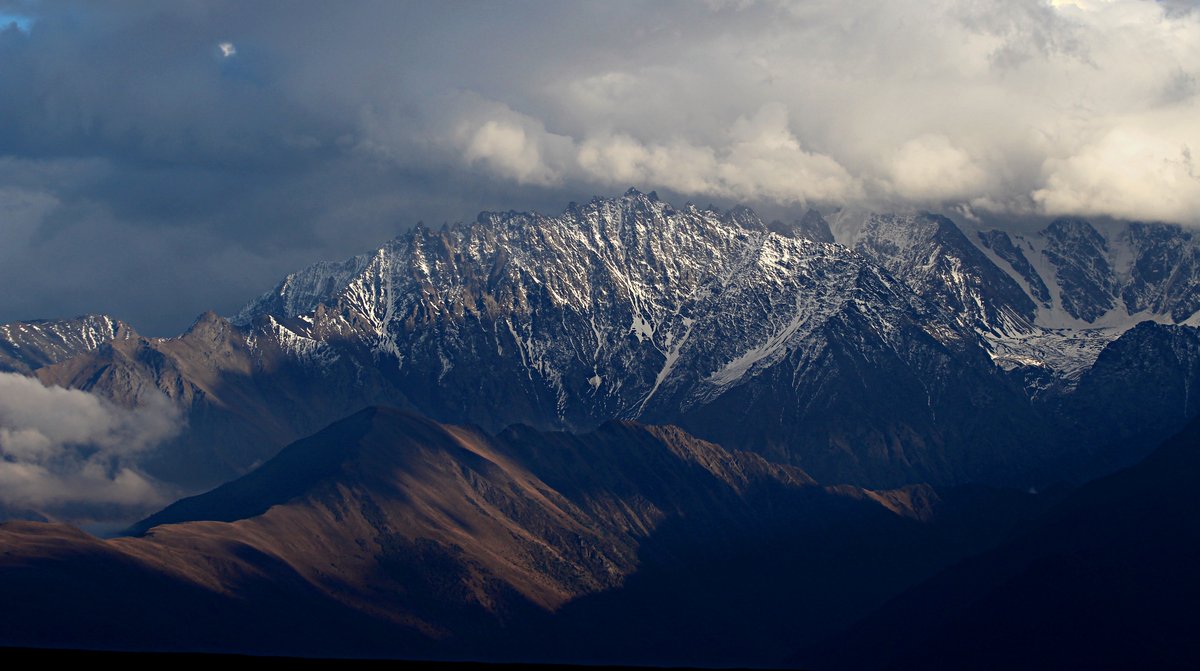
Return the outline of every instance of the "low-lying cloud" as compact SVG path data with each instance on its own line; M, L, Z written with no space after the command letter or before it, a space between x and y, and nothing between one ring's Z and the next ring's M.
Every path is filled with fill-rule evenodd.
M119 509L144 508L165 502L157 483L136 468L139 457L179 432L182 420L178 409L162 394L149 395L137 409L125 409L93 394L78 390L43 386L39 380L13 373L0 373L0 504L10 509L43 513L53 517L59 510Z

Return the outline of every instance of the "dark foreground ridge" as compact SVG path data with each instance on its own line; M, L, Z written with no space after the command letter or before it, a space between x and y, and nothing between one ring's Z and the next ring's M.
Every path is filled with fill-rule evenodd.
M166 509L138 527L143 535L102 541L65 525L24 522L0 523L0 600L0 643L65 647L182 650L265 654L689 665L776 665L800 646L848 625L900 590L959 559L1046 503L1043 496L978 488L938 490L923 486L888 490L819 486L801 470L697 439L677 428L614 421L580 435L513 427L496 436L389 408L369 408L295 443L248 476Z
M844 635L793 660L820 669L910 669L939 668L1005 669L1124 668L1195 669L1200 661L1200 614L1194 605L1200 601L1200 509L1196 504L1195 482L1200 473L1200 420L1198 416L1182 432L1170 439L1142 463L1083 486L1001 546L967 560L907 592Z
M487 662L384 659L292 657L239 655L212 653L99 651L65 649L0 647L0 655L9 663L24 663L40 665L57 664L120 664L122 668L162 668L184 663L188 664L217 665L222 669L253 668L258 669L280 663L290 669L385 669L399 671L421 670L448 671L594 671L605 667L590 665L526 663L491 663ZM750 671L750 667L700 667L670 666L674 671ZM661 671L665 667L653 666L621 666L626 671ZM770 671L769 667L752 667L760 671Z

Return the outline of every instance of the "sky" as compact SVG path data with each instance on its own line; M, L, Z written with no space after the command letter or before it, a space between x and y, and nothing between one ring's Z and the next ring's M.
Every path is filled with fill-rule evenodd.
M962 218L1110 217L1200 224L1200 66L1200 13L1195 2L1127 0L916 0L503 2L73 2L0 0L0 322L104 312L128 321L147 335L176 335L205 309L230 314L294 269L367 251L414 225L470 220L482 209L561 211L566 204L637 187L677 202L747 204L774 218L798 217L806 208L931 209Z

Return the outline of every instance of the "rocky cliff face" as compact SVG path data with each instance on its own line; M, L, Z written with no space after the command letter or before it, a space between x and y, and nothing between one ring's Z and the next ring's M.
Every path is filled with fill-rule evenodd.
M1084 219L1064 218L1055 220L1036 235L1018 235L995 230L977 233L982 246L999 257L1039 305L1036 324L1049 328L1127 328L1143 318L1178 324L1193 319L1200 307L1200 246L1191 232L1174 225L1131 222L1099 229Z
M918 294L930 299L956 318L960 325L977 332L997 365L1014 374L1035 401L1068 393L1105 347L1133 325L1144 320L1175 323L1197 322L1198 278L1196 255L1200 252L1191 233L1177 226L1136 223L1106 226L1103 231L1084 219L1062 217L1032 236L991 229L967 236L950 219L930 214L904 216L872 214L846 232L845 238L855 249L888 269Z
M1129 264L1123 268L1127 279L1121 288L1121 299L1130 314L1146 312L1167 315L1176 323L1187 321L1200 310L1200 247L1192 232L1173 226L1131 223L1120 234L1120 240L1129 251L1124 260Z
M1035 316L1035 304L1017 282L988 259L952 221L938 214L904 215L871 215L855 237L853 245L855 250L876 261L920 295L934 302L964 328L991 334L1005 334L1029 331Z

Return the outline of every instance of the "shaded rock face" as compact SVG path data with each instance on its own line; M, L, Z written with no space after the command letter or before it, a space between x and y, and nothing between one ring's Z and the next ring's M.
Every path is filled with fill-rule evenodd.
M1062 306L1069 314L1085 321L1093 321L1102 316L1116 306L1117 282L1112 268L1107 258L1109 250L1107 243L1091 224L1084 220L1063 218L1053 221L1042 233L1048 243L1043 253L1056 268L1056 279L1061 291Z
M938 215L919 214L915 215L870 215L853 242L855 250L879 263L923 297L929 299L955 318L960 327L998 333L1027 330L1034 320L1035 305L1018 283L986 257L951 220Z
M1185 321L1200 309L1200 247L1196 243L1194 234L1177 226L1151 225L1133 222L1120 236L1130 250L1128 280L1121 290L1121 298L1129 313L1149 312L1159 314L1169 314L1175 322Z
M1098 448L1099 452L1088 459L1092 474L1099 474L1136 462L1161 441L1172 434L1200 412L1200 329L1179 325L1165 325L1147 321L1135 326L1101 352L1094 366L1082 376L1076 394L1064 401L1061 411L1075 420L1074 430L1080 441Z
M993 230L978 233L981 243L987 248L992 250L1012 267L1026 283L1027 289L1034 299L1044 306L1049 306L1051 301L1051 295L1049 290L1041 276L1026 257L1023 250L1012 242L1012 238L1005 231Z
M788 224L779 221L775 221L768 225L768 230L786 236L806 239L823 243L835 243L835 237L828 223L817 209L809 209L802 218Z
M977 233L981 244L1006 262L1016 277L1023 280L1027 291L1047 313L1059 311L1081 322L1105 326L1132 315L1152 316L1178 323L1186 321L1200 309L1200 248L1193 233L1175 225L1134 222L1108 226L1102 231L1086 220L1077 218L1061 218L1055 220L1036 235L1026 236L995 230Z

